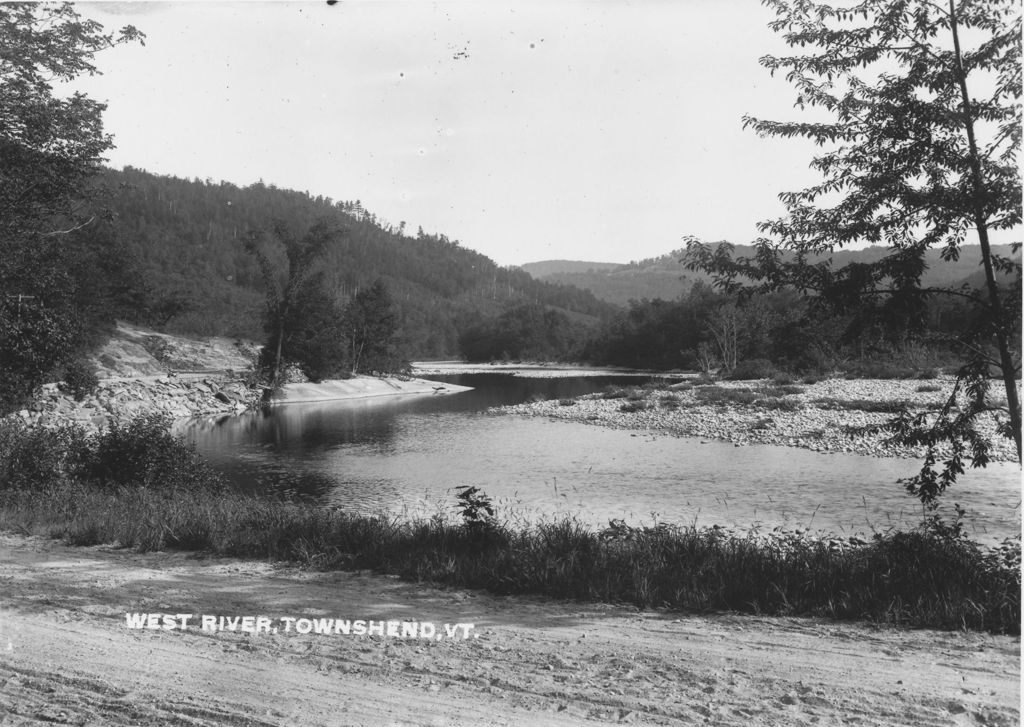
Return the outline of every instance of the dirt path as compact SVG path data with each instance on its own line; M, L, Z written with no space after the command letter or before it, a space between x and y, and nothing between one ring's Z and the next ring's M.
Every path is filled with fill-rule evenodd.
M1019 639L986 635L883 629L799 619L724 616L696 617L435 589L368 574L314 573L256 563L173 554L140 554L106 548L70 548L51 541L0 534L0 725L77 724L387 725L702 724L729 725L1011 725L1019 723ZM202 632L198 615L233 616L314 618L414 620L434 623L443 636L445 623L473 623L475 638L409 639L333 634ZM125 612L195 613L188 631L128 629Z

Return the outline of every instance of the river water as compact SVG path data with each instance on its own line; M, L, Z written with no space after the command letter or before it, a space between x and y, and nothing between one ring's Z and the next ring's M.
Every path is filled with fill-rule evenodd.
M849 535L915 527L922 515L919 503L905 494L896 480L916 473L918 460L821 453L796 448L764 445L737 447L731 444L528 417L486 413L487 408L534 399L572 397L614 385L639 383L636 377L519 378L505 375L475 374L431 378L474 387L474 391L440 396L393 397L284 406L231 418L190 422L181 431L240 489L279 492L353 510L424 516L454 513L454 487L472 484L490 495L505 518L534 521L568 514L598 528L617 518L633 524L660 522L768 529L780 526ZM1015 465L1002 463L964 475L946 497L947 507L956 501L968 509L967 525L979 540L992 542L1020 531L1020 473Z

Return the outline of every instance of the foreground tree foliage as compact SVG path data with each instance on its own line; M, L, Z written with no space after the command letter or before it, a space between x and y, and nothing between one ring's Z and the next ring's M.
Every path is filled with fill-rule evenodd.
M100 324L113 318L118 299L131 288L123 257L107 255L117 243L113 231L99 223L97 213L87 206L86 181L98 170L102 154L112 146L111 138L103 133L101 116L105 106L79 93L59 95L53 85L98 72L92 62L97 51L122 43L141 39L141 34L129 25L115 34L105 33L99 24L81 18L70 4L9 3L0 7L0 280L0 414L13 409L91 340Z
M1019 4L1005 0L992 2L904 0L867 0L842 9L806 0L764 0L778 15L772 26L798 54L760 60L773 73L781 70L797 89L797 108L813 107L828 113L830 121L782 122L746 117L743 123L764 137L807 137L826 150L810 164L823 178L809 189L781 194L787 215L761 224L754 258L734 258L729 245L710 247L690 239L686 259L689 268L713 273L717 287L728 292L766 292L790 287L808 296L811 315L845 313L911 321L921 316L929 299L943 294L968 300L978 311L973 332L956 340L966 362L958 374L957 390L967 393L970 403L959 409L955 394L939 414L899 418L889 427L899 441L927 445L928 454L920 474L905 483L909 491L930 503L963 472L965 462L982 467L989 461L990 442L976 428L981 414L997 415L1000 435L1012 438L1021 454L1021 409L1015 380L1020 369L1021 266L1011 259L992 253L990 232L1015 228L1021 222L1021 189L1017 161L1021 130L1021 22ZM954 261L972 228L980 245L985 279L984 290L921 287L928 248L941 247L943 260ZM810 260L847 245L863 242L888 246L890 253L879 261L833 268L829 261ZM1005 405L990 395L989 376L993 370L1002 383ZM952 456L940 465L935 449L944 442L952 445Z

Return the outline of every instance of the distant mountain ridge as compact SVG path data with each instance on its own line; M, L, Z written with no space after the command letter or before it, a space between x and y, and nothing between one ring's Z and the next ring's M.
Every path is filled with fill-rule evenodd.
M556 274L567 274L598 272L612 270L621 267L621 263L604 263L568 260L551 260L525 264L519 267L535 278L540 279Z
M578 287L590 291L597 298L619 306L626 306L630 300L655 299L673 300L687 293L697 280L710 283L710 275L687 270L681 261L686 249L679 249L661 256L626 264L557 260L528 263L519 267L539 280ZM941 261L939 249L929 250L926 255L928 270L921 280L925 286L958 286L967 283L976 286L984 284L979 245L963 245L958 262ZM889 250L885 247L874 246L857 250L841 250L831 255L834 267L841 267L854 262L874 262L885 256ZM1012 254L1011 245L993 245L993 253L1020 261L1021 253ZM741 257L753 257L754 247L747 245L736 245L734 255Z

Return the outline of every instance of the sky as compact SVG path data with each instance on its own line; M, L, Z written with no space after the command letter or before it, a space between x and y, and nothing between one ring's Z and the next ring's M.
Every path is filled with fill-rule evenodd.
M78 3L78 11L112 30L130 22L147 35L145 44L105 49L95 60L103 74L78 83L84 91L108 104L104 119L117 147L106 155L112 167L134 166L156 173L247 185L259 181L341 200L357 201L387 223L444 235L507 265L550 259L626 262L662 255L682 246L684 236L744 243L757 237L756 222L782 215L778 192L800 189L817 180L808 167L815 147L802 140L763 139L741 126L744 114L773 119L797 119L792 88L757 64L760 56L787 50L767 26L773 14L755 0L448 1L346 0L330 6L326 2Z

